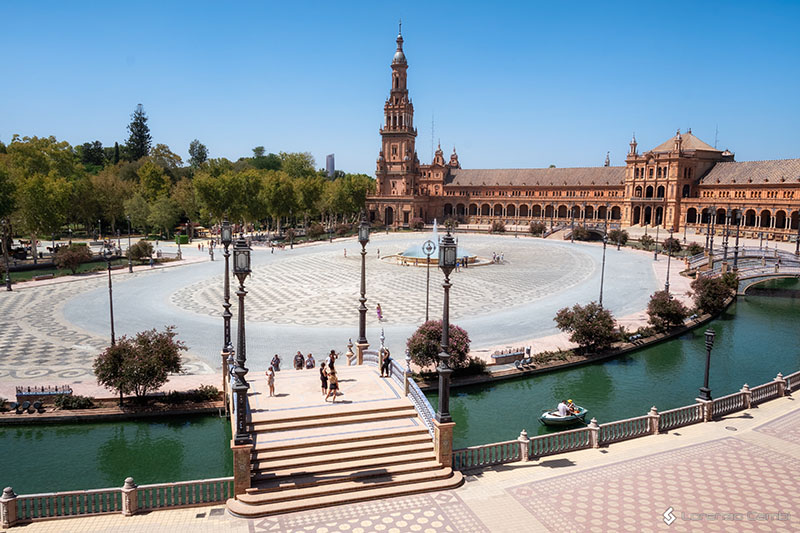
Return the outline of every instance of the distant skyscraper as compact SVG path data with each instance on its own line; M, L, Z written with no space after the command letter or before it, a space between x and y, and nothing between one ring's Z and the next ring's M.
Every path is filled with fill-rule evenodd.
M330 154L326 156L326 170L329 178L334 178L335 168L334 154Z

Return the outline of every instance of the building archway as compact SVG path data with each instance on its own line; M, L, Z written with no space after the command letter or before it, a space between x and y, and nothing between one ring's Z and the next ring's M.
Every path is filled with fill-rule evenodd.
M696 209L692 207L687 210L686 219L686 223L688 224L692 224L697 223L697 211Z
M502 205L498 203L499 204L495 204L492 210L492 216L497 217L502 217L504 212L503 210L503 206Z
M584 217L587 219L593 219L595 214L593 206L589 205L590 206L587 206L584 213Z
M654 190L652 186L647 186L645 190L645 197L648 198L652 198L653 196Z
M791 214L790 225L790 229L797 230L798 228L798 219L800 216L800 211L795 211Z
M772 217L770 211L765 209L761 211L760 216L760 228L771 228L771 221Z
M606 206L599 206L597 210L597 218L601 220L604 220L608 218L608 210Z
M641 214L641 207L639 206L635 206L633 210L633 216L632 225L636 225L640 224Z
M385 209L384 217L384 221L385 225L390 226L394 224L394 209L391 207L387 206Z
M469 207L469 215L472 216L477 216L478 212L478 208L477 204L470 204Z
M444 204L444 217L448 217L453 215L453 208L452 204L448 203Z
M567 218L567 208L565 205L561 205L558 207L557 218L564 219L562 218Z
M634 196L640 198L642 197L642 188L641 186L637 186L634 191Z
M652 221L652 209L650 206L646 206L644 209L643 221L644 225L650 225Z
M682 193L682 197L684 198L688 198L690 195L690 185L687 184L683 186Z
M611 219L614 220L620 220L621 218L621 208L617 206L613 206L611 210Z
M516 217L516 212L517 214L516 206L513 204L511 204L506 207L506 216L509 217Z
M775 228L780 229L784 229L786 226L786 214L784 210L779 210L775 215Z
M657 198L664 198L665 196L665 187L663 186L659 186L657 190L657 195L656 193Z
M482 204L481 209L481 216L489 216L490 214L490 208L489 204Z
M749 209L745 212L744 219L744 226L749 227L756 227L756 213L754 209Z
M580 206L574 205L571 209L571 218L577 219L581 219L580 218L581 211Z
M530 213L528 205L521 205L519 209L519 216L522 217L529 217Z
M723 208L719 208L721 209L717 209L714 223L718 225L724 225L726 220L726 210Z
M655 208L655 225L661 225L663 221L663 207L659 206Z
M465 214L465 205L460 203L456 205L456 215L459 216L464 216Z
M544 216L547 218L553 218L555 213L555 207L551 205L547 205L544 210ZM536 213L536 209L540 207L537 205L538 206L534 206L534 213Z

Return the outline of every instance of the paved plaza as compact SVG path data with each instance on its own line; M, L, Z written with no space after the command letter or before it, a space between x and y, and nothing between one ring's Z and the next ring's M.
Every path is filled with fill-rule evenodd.
M552 318L559 308L599 298L601 245L552 241L524 237L459 234L460 245L483 257L503 253L505 263L464 269L452 275L451 319L470 333L473 351L526 341L556 333ZM357 337L360 245L352 238L274 251L256 246L253 252L253 276L247 280L247 357L252 369L264 369L275 352L286 358L298 349L320 355L334 349L344 353L348 339ZM0 382L35 380L39 383L92 382L91 367L94 357L109 343L109 319L107 277L102 273L66 282L20 285L0 298ZM209 374L218 365L222 339L221 311L223 262L219 248L213 263L206 252L185 245L182 252L193 263L166 268L114 271L114 311L116 336L131 335L146 329L175 325L180 339L188 345L187 364L188 374ZM403 354L406 339L425 318L425 268L400 266L388 257L424 240L425 234L373 234L367 256L368 340L376 348L383 329L388 347L396 354ZM661 283L647 254L609 248L607 255L604 302L619 318L645 309L648 297ZM430 318L441 317L441 271L431 268ZM236 280L232 279L233 333L236 329ZM374 304L381 303L385 320L378 321Z
M457 490L351 504L344 499L341 506L250 520L232 518L219 506L155 512L127 518L115 515L44 522L27 525L23 530L34 533L63 531L108 532L253 532L265 531L327 533L338 532L514 532L700 532L792 532L800 529L800 481L795 474L800 466L800 411L793 397L785 397L714 422L693 425L666 433L613 444L606 448L581 450L522 463L514 463L466 473L467 483Z

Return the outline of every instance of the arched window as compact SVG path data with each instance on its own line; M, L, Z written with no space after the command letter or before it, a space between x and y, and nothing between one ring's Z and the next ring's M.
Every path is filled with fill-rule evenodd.
M760 227L765 228L769 228L771 225L771 214L769 210L762 210L761 214L760 215L761 220L760 221Z
M651 198L653 197L653 193L654 191L652 186L647 186L646 190L645 191L645 197L647 198Z
M657 198L664 198L665 196L665 187L663 186L659 186L657 190Z
M636 197L642 198L642 188L641 186L638 186L635 188L634 195Z
M694 208L689 208L687 212L686 219L686 223L692 223L692 224L697 222L697 210Z
M682 193L682 197L684 198L688 198L690 194L690 185L687 184L683 186Z

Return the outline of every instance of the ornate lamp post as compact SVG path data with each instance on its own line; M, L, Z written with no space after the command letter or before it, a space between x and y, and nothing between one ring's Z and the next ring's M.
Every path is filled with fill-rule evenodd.
M128 257L128 267L129 273L133 272L132 264L131 251L130 253L131 245L131 220L130 216L127 216L128 228L128 249L127 253Z
M244 281L251 271L250 264L250 248L243 236L240 236L235 243L233 252L234 258L233 270L239 281L239 288L236 294L239 298L237 327L238 326L235 366L233 370L234 378L233 390L236 395L236 432L234 439L234 445L243 445L252 443L252 439L246 427L246 398L249 387L245 378L249 370L245 367L246 361L245 318L244 301L246 293L244 286Z
M741 222L742 218L741 207L735 211L736 234L735 238L734 257L733 270L738 271L739 240Z
M229 264L230 252L229 247L233 240L233 232L229 221L224 217L220 231L220 238L224 248L225 267L224 280L224 301L223 306L224 310L223 315L224 330L223 347L222 352L226 354L234 351L231 339L230 323L232 315L230 311L230 275ZM222 359L227 359L224 355Z
M430 276L430 256L434 253L435 249L435 243L430 240L426 240L422 247L423 252L426 256L426 310L425 321L427 322L429 319L429 298Z
M555 212L555 208L554 204L550 204L551 209L550 220L550 233L554 232L553 231L554 221Z
M5 283L7 291L12 291L11 281L10 277L9 266L8 245L10 240L8 236L8 221L5 219L2 220L3 231L2 236L3 240L2 245L3 245L3 249L5 268Z
M570 224L570 239L571 243L574 243L574 204L570 206L570 215L571 219Z
M444 290L441 351L439 355L440 362L437 369L439 376L439 399L436 420L441 423L451 423L452 419L449 412L450 376L453 370L449 368L448 361L450 356L448 352L449 344L449 290L451 286L449 276L455 267L457 259L457 244L448 229L447 234L441 238L439 245L439 267L445 275L445 279L442 285Z
M727 264L728 249L729 237L729 225L732 215L731 209L729 207L726 211L723 238L723 263Z
M367 309L365 304L367 300L365 294L366 290L365 273L365 260L366 252L365 247L369 241L370 227L363 210L361 214L361 220L358 229L358 240L362 247L361 254L361 272L359 318L359 335L357 343L357 361L360 366L363 362L363 352L369 345L366 336L366 315Z
M709 240L711 236L711 216L712 216L711 212L713 208L706 208L709 210L707 224L705 244L706 251L708 252L710 251L709 246Z
M177 258L178 260L182 260L181 244L181 233L179 230L176 234L176 239L178 251L177 249Z
M654 261L658 261L658 255L659 235L660 225L656 225L657 229L656 238L654 244Z
M799 256L800 254L800 209L798 212L798 230L796 238L795 256Z
M714 243L714 239L715 235L717 219L716 206L712 207L713 212L711 222L711 228L709 244L709 254L713 254Z
M704 386L700 388L700 400L710 401L712 400L710 388L708 388L709 382L709 372L711 351L714 343L715 333L713 329L710 328L705 331L706 361L705 371Z
M603 251L601 273L600 292L599 303L601 310L603 307L603 300L604 278L604 274L606 254L606 249L608 241L608 237L607 232L604 234L602 239L603 243Z
M673 236L674 228L670 227L670 235L669 239L670 245L668 251L668 261L666 274L665 289L666 292L669 293L669 288L670 284L669 282L670 270L670 266L672 254L673 240Z
M115 345L114 317L113 312L112 276L111 275L111 263L113 256L113 252L110 246L105 246L102 253L103 257L107 262L109 297L110 319L111 345Z

